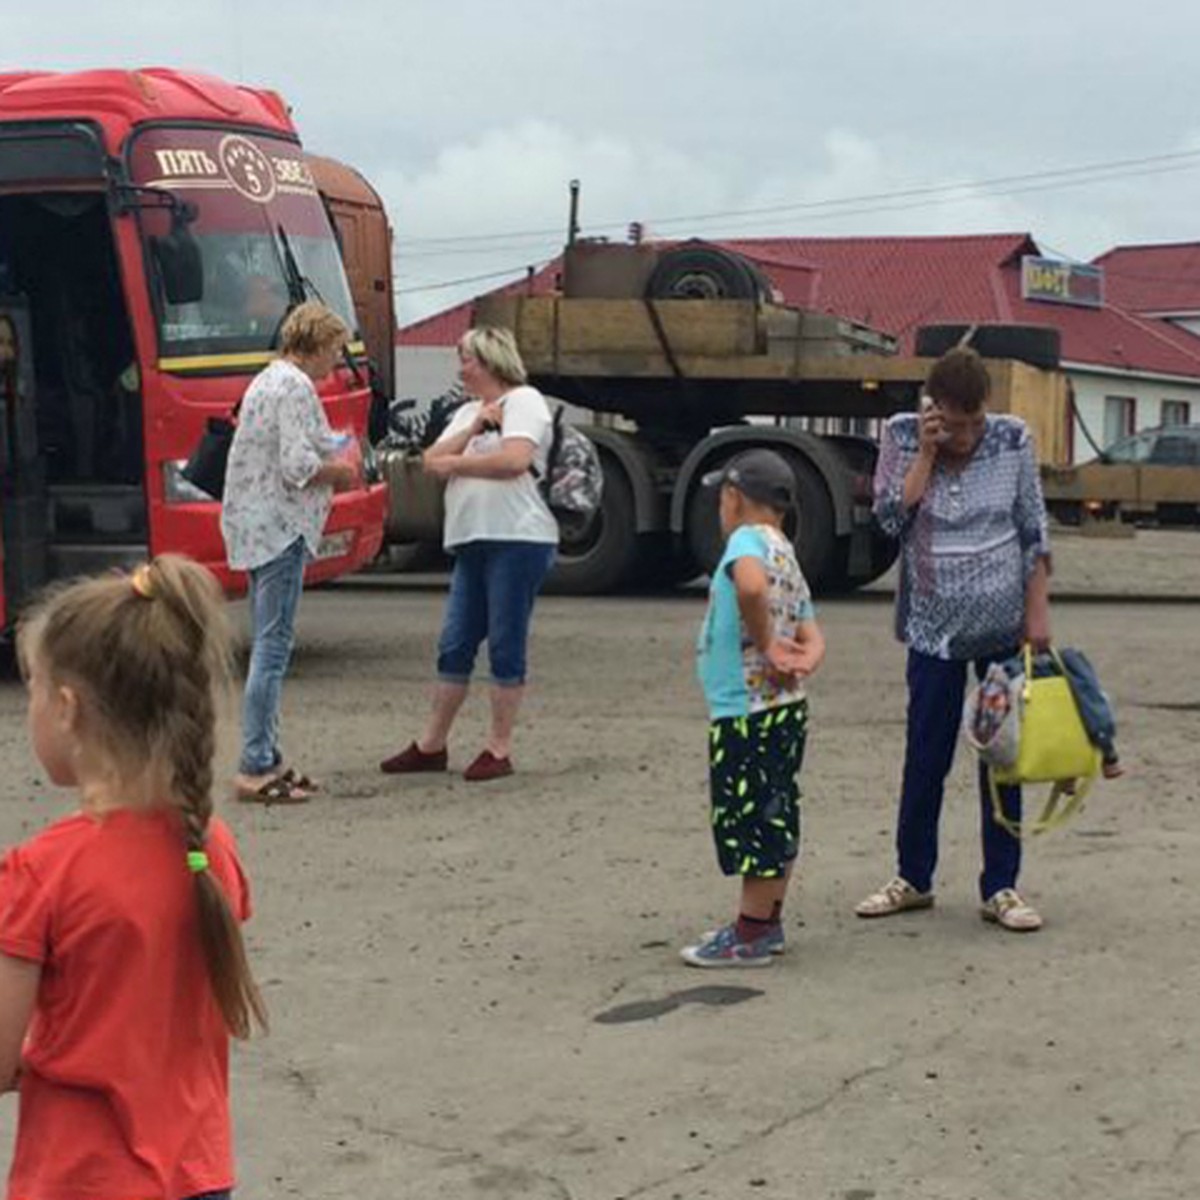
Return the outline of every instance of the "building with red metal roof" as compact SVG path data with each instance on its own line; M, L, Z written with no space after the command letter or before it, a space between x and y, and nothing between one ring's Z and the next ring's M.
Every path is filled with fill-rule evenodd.
M1130 311L1145 315L1161 317L1200 335L1200 242L1119 246L1093 260L1104 272L1106 294L1110 302Z

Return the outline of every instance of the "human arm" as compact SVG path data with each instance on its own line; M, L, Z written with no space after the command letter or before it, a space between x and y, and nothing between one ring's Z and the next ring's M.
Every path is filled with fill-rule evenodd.
M882 530L891 537L901 536L911 520L914 511L924 497L936 463L938 438L941 432L941 416L935 409L921 414L914 423L912 418L895 418L885 426L875 473L873 512Z
M785 679L805 676L817 667L824 653L824 643L814 621L802 621L798 626L796 640L780 637L776 633L770 607L770 583L763 560L751 553L735 558L729 569L734 584L741 619L749 637L770 668Z
M496 403L478 405L473 411L470 405L464 407L452 417L450 423L436 442L425 450L422 457L424 466L433 473L431 466L436 460L461 456L471 440L489 426L498 428L502 421L502 411Z
M1036 650L1043 651L1051 645L1051 635L1049 601L1049 557L1042 556L1037 559L1026 585L1025 604L1024 637Z
M806 677L814 673L823 662L826 651L826 642L822 631L815 618L800 620L796 627L795 640L800 650L792 657L793 668L796 674L802 677Z
M358 471L352 463L342 460L330 460L322 463L315 473L309 477L308 482L305 486L331 486L335 492L342 492L353 489L358 482Z
M1051 640L1049 603L1049 578L1052 569L1047 517L1033 441L1026 430L1017 449L1020 457L1014 518L1022 551L1025 580L1025 638L1039 650L1048 647Z
M425 460L425 466L430 473L444 478L461 477L504 480L522 477L533 466L537 449L550 426L550 416L545 401L535 389L522 386L508 393L500 401L482 406L476 420L480 429L489 426L498 427L501 437L499 447L476 453L445 453Z
M0 953L0 1092L15 1090L19 1077L23 1044L35 1004L41 975L41 963Z
M517 478L528 472L533 463L536 445L523 437L503 438L497 450L475 455L457 454L444 455L424 461L426 472L441 478L460 477L492 479L510 479Z
M322 431L327 441L330 435L320 410L320 401L312 385L290 376L282 380L276 402L280 472L286 486L299 490L315 485L337 486L335 481L346 476L343 467L348 466L318 451L319 439L313 435ZM339 468L330 472L329 467ZM344 486L352 486L353 480Z

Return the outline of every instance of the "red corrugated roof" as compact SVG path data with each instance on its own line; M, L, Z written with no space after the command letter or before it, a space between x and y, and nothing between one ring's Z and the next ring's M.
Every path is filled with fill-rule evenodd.
M1200 242L1170 244L1119 246L1098 257L1094 262L1105 271L1105 296L1114 304L1137 313L1180 314L1200 312Z
M1009 322L1055 326L1060 330L1065 362L1200 378L1200 339L1161 320L1139 317L1111 304L1099 309L1027 301L1021 298L1020 261L1023 254L1038 254L1038 247L1029 233L984 236L738 239L715 243L757 261L788 304L850 318L900 338L901 352L912 353L915 330L921 325L942 322ZM401 333L401 344L452 344L469 325L470 302L409 327ZM533 288L535 293L551 290L557 263L545 267L546 286ZM501 290L513 291L525 286L524 281Z
M454 346L470 326L471 314L475 298L401 328L397 332L397 344L404 346ZM562 261L559 257L528 277L489 291L486 295L520 294L541 295L550 293L557 288Z

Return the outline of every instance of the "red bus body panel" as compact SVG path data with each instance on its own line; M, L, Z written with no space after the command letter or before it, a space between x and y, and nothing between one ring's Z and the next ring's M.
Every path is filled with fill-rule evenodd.
M146 508L150 552L184 552L208 566L233 594L244 588L244 578L227 567L219 525L219 503L167 502L164 478L165 464L185 461L201 437L207 417L228 414L268 356L215 354L214 359L241 359L196 370L161 347L159 327L149 289L146 256L137 218L121 214L110 221L123 296L127 306L141 384ZM66 74L43 72L0 73L0 126L21 122L81 122L100 130L105 152L112 160L128 163L138 135L149 127L179 128L181 138L228 134L236 139L279 138L299 162L305 157L285 103L274 91L237 86L207 75L151 68L136 71L100 70ZM311 582L326 580L361 567L375 557L382 543L387 502L385 484L373 484L336 496L325 536L349 534L342 552L315 560L306 575ZM338 370L318 387L332 426L366 437L370 392L348 370ZM0 574L0 630L12 617Z

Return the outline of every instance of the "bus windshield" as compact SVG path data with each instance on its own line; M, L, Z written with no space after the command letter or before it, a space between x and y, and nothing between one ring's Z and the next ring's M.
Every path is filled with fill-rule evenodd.
M172 215L167 206L140 208L150 286L159 325L161 354L174 356L271 350L283 317L303 284L304 298L320 298L357 332L352 300L332 228L300 147L283 139L218 129L152 127L141 132L134 141L130 163L133 182L144 188L159 189L190 205L196 214L187 226L199 246L203 267L203 293L195 303L171 304L164 294L149 246L170 230ZM289 280L287 246L291 250L301 278Z

